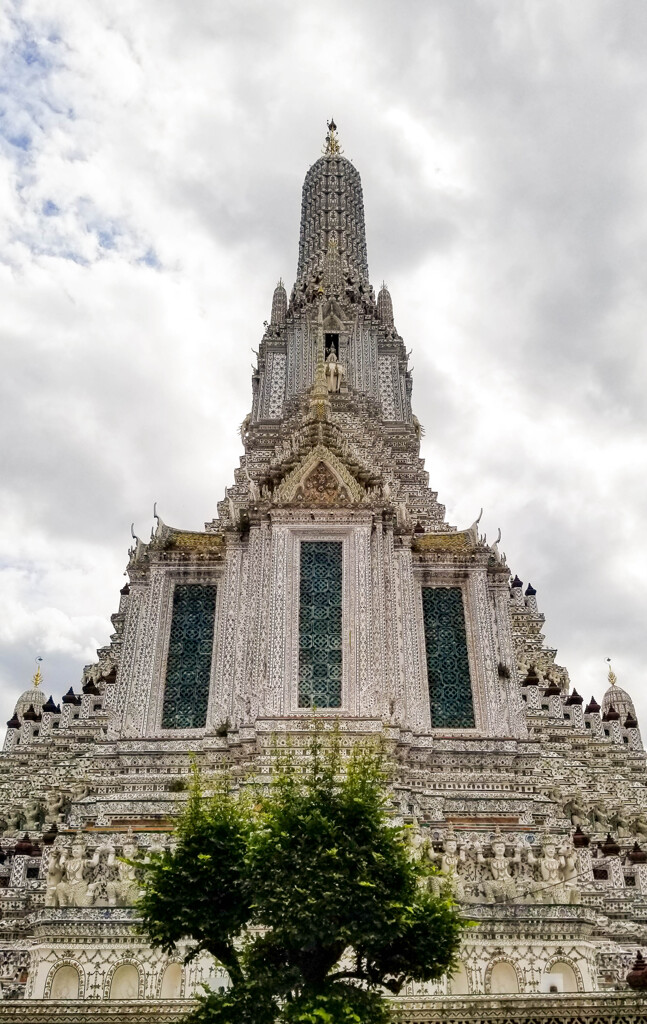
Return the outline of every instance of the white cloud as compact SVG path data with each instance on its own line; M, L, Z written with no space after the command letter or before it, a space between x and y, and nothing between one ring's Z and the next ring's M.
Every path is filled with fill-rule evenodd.
M5 88L0 126L0 427L3 437L0 480L0 670L6 719L41 653L54 692L75 683L92 647L106 642L122 579L131 520L145 537L155 499L166 521L194 528L212 517L241 452L236 430L250 404L249 368L278 276L290 282L296 265L300 188L307 166L318 156L327 115L335 114L346 151L363 174L372 281L389 280L398 325L415 357L415 409L427 428L424 450L432 483L458 526L472 521L481 505L490 537L500 524L510 565L538 588L550 638L585 696L604 689L604 658L614 654L621 682L633 693L647 723L647 701L640 694L645 651L645 450L644 355L647 158L645 143L647 9L635 3L509 4L503 0L305 5L278 3L78 2L31 0L6 7L0 29Z

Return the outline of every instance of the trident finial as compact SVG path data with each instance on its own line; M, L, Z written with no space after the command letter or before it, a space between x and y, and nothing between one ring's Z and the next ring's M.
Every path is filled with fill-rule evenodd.
M617 685L617 677L611 666L611 659L607 658L606 660L609 665L608 676L608 681L611 686Z
M327 123L328 131L326 136L324 153L327 155L333 155L340 154L342 151L336 132L337 132L337 127L333 118Z
M35 659L37 666L36 670L32 679L32 685L34 688L38 688L42 682L42 677L43 679L41 668L39 663L44 659L38 655Z

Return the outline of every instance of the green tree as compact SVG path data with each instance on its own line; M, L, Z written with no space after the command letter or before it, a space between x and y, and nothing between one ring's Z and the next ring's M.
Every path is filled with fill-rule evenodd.
M464 924L449 897L431 894L426 881L429 870L412 860L404 830L389 822L384 755L367 745L357 745L343 764L338 734L327 738L316 728L304 767L293 755L283 759L266 793L252 800L232 796L224 779L211 797L203 797L196 775L186 811L177 825L177 845L140 866L145 889L140 904L144 928L153 944L171 952L180 940L192 939L188 959L206 950L227 969L232 984L225 992L207 992L188 1020L196 1024L382 1024L390 1018L384 990L397 994L406 982L435 980L453 967Z

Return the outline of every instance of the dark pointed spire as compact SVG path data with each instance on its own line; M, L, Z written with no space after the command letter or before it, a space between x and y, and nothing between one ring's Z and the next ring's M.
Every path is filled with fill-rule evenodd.
M304 180L302 196L297 284L304 284L320 273L331 239L335 238L344 273L368 284L368 271L362 187L360 176L353 164L342 155L336 132L336 126L332 120L329 126L325 152L309 169Z
M383 281L377 299L377 310L379 318L385 326L394 326L394 319L392 300L389 291L385 283Z
M282 279L280 279L274 291L273 295L270 321L273 326L281 326L285 323L287 310L287 294Z
M566 707L567 706L582 705L583 699L579 694L575 688L574 688L571 694L567 698L565 702Z

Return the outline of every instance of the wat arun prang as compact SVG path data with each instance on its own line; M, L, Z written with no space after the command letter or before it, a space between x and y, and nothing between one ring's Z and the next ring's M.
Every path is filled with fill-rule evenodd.
M158 517L149 543L135 539L109 643L83 674L81 686L55 698L35 684L20 698L9 725L2 763L3 817L1 888L0 1021L178 1020L202 981L225 985L224 972L204 958L188 964L151 949L132 927L137 885L125 856L169 844L173 819L185 799L192 751L206 776L228 763L240 785L268 771L276 739L289 734L295 747L306 743L314 714L340 726L344 741L382 735L398 765L394 788L393 817L410 825L412 856L432 858L475 926L466 932L459 973L439 984L407 992L401 1001L407 1020L573 1021L636 1022L641 995L624 981L647 934L647 780L643 747L632 701L612 675L601 705L579 694L545 642L535 590L511 575L502 552L479 535L478 524L459 530L448 524L420 457L420 425L412 410L412 375L386 286L375 295L369 280L360 175L343 153L331 121L323 154L307 172L303 188L297 275L290 296L278 283L252 379L252 407L241 428L244 452L216 516L201 533L172 528Z

